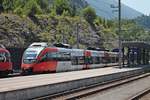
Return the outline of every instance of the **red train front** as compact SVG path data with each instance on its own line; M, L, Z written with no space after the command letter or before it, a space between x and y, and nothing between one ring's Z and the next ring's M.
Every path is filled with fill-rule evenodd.
M12 64L10 55L9 51L4 48L4 46L0 45L0 76L6 75L12 72Z

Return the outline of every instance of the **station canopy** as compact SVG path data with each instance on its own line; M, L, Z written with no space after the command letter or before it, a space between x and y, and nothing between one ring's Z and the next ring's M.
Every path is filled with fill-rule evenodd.
M140 48L150 49L150 44L146 42L142 42L132 41L124 41L123 43L122 41L122 46L125 47L131 47L129 48L133 47Z

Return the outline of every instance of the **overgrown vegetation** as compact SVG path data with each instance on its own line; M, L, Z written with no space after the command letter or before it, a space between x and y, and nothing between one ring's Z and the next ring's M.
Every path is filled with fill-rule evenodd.
M83 0L27 0L1 0L0 3L0 13L2 13L0 16L0 43L5 44L8 46L26 46L33 42L38 41L45 41L50 43L59 42L63 42L71 44L72 46L76 46L76 33L79 32L80 36L79 35L80 41L80 48L84 48L88 46L103 47L112 48L117 47L117 41L118 37L117 30L117 20L110 20L104 19L96 15L96 14L95 10L86 4L83 3ZM149 41L150 39L150 32L145 30L144 28L137 24L137 22L144 25L148 27L149 20L150 18L147 16L143 16L141 17L140 17L135 20L123 20L122 23L122 27L123 31L121 32L121 36L123 40L144 40ZM82 3L82 5L79 4Z

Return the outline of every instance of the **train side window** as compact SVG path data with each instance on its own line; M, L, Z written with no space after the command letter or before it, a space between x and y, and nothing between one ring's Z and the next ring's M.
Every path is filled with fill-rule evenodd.
M100 64L100 57L96 57L96 64Z
M72 57L71 58L72 65L78 65L78 58L74 56Z
M106 57L102 57L102 63L105 64L107 63L107 58Z
M92 57L93 64L95 64L95 57Z
M111 57L111 62L109 63L113 63L114 57Z
M115 57L112 57L112 63L115 63Z
M78 58L78 65L81 65L85 63L84 58L85 57L81 56L79 57Z
M49 53L48 54L48 60L52 60L61 61L70 61L71 59L70 53L60 52L51 52Z
M60 56L61 59L59 60L64 61L70 61L71 60L71 56L70 53L61 53L61 58Z
M99 64L100 62L100 58L98 57L93 57L93 64Z
M103 63L103 58L101 56L99 59L99 64Z
M81 65L85 64L85 60L84 56L80 56L76 57L72 57L71 59L72 65Z

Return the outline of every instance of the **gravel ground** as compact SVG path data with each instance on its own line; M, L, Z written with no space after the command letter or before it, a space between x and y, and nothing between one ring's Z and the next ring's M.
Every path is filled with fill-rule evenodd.
M139 92L144 90L150 87L150 76L148 77L143 79L137 80L139 81L132 82L128 84L126 84L122 86L117 87L113 89L104 91L104 92L99 93L83 98L80 99L83 100L126 100L130 98L128 97L131 97L137 93L139 93ZM150 98L147 99L141 99L144 100L150 100ZM148 96L150 97L150 95Z

